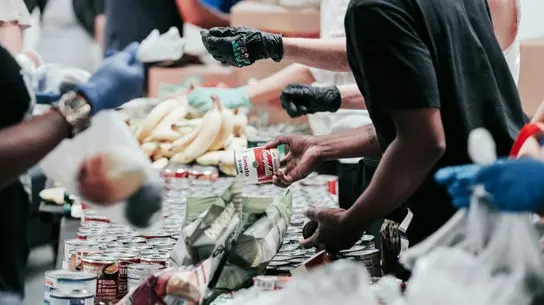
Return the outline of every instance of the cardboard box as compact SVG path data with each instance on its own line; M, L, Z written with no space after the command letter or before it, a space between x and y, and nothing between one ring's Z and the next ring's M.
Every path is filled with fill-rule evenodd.
M268 32L277 33L281 33L286 37L320 38L320 15L319 10L315 8L293 9L288 8L277 5L248 1L243 1L234 6L231 11L231 26L236 27L245 26ZM284 61L277 63L271 60L262 60L250 66L240 69L239 77L241 82L244 83L251 79L261 79L271 75L279 71L292 63L288 61Z
M229 67L200 65L177 68L155 67L149 68L148 81L148 97L157 97L162 83L172 85L179 84L191 77L199 78L203 86L215 86L219 83L224 83L229 87L236 87L240 86L236 72L236 69Z
M542 101L544 101L544 37L521 41L521 60L520 71L519 88L523 109L529 116L533 115Z

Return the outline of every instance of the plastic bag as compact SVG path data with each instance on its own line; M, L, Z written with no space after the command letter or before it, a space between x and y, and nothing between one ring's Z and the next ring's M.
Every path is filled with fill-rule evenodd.
M179 30L175 27L171 27L167 32L161 35L157 29L153 30L141 43L138 50L137 57L140 62L147 63L167 61L176 61L182 57L185 44L185 40L180 35Z
M120 166L129 171L136 169L144 171L147 183L161 183L159 172L152 167L150 161L140 148L135 138L118 114L113 111L102 111L92 119L92 125L86 130L72 139L64 139L57 147L41 160L40 165L47 177L62 185L72 194L79 196L77 176L82 162L85 158L99 153L118 150L123 152L125 158ZM126 218L125 209L126 202L122 202L106 207L85 201L95 210L99 211L101 215L107 216L111 220L116 223L132 225ZM156 214L155 218L160 217Z
M62 94L72 89L79 84L86 83L91 76L90 72L80 69L58 64L44 64L37 68L35 72L33 87L36 92L55 94Z

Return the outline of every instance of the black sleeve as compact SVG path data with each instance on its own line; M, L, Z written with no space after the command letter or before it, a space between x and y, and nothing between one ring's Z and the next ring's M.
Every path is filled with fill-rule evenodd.
M104 14L104 0L72 0L73 9L77 19L82 27L85 29L90 36L94 37L95 33L95 18L99 15Z
M364 81L364 96L371 100L372 108L387 112L394 110L421 108L440 108L440 102L436 74L432 59L429 50L416 32L415 22L406 9L395 7L391 4L378 6L360 5L352 6L348 11L345 21L348 32L348 42L355 54L357 69L362 72Z
M0 46L0 128L7 127L18 123L22 121L30 105L30 96L22 76L20 67L16 61L6 49Z

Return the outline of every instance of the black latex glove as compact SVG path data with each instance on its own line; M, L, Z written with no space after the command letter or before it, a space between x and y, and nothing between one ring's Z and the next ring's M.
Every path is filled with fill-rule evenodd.
M281 105L287 112L290 117L294 117L321 112L335 112L340 108L341 102L341 94L336 86L319 87L299 84L289 84L283 91L281 95Z
M203 44L216 60L222 63L237 67L249 66L258 60L271 58L278 63L283 57L283 51L282 36L279 34L275 34L258 31L247 27L217 27L209 30L202 30L201 33Z

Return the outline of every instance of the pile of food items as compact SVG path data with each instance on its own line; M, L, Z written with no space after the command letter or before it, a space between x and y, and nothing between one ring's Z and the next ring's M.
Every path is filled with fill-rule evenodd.
M213 97L213 105L210 110L205 113L198 112L188 105L186 95L170 98L159 102L142 121L128 120L130 126L144 151L154 163L155 168L163 169L169 164L189 164L194 163L204 166L217 166L222 173L232 176L236 175L234 164L234 150L247 148L247 138L256 135L257 130L248 124L248 116L239 110L231 110L223 107L219 99Z

